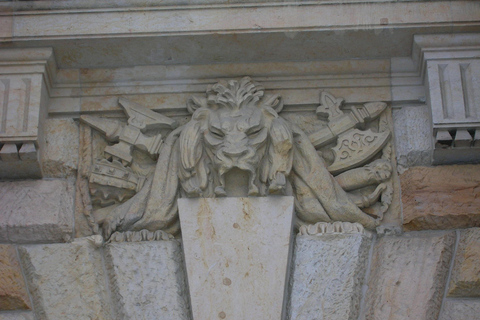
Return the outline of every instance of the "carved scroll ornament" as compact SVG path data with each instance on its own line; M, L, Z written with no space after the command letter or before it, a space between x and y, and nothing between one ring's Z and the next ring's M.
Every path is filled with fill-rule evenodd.
M392 171L390 134L384 115L385 103L378 102L355 106L343 106L343 99L338 99L327 93L322 93L317 115L327 123L318 130L308 135L299 127L280 116L284 101L277 95L266 95L260 85L246 77L240 80L221 81L209 87L205 96L192 96L187 103L187 109L193 116L184 126L176 127L176 122L122 98L121 105L129 108L127 124L102 121L98 118L82 117L82 121L103 133L116 144L105 147L106 159L98 160L91 166L90 189L95 198L104 197L93 202L95 222L102 228L105 239L116 231L162 230L171 234L179 233L177 197L220 197L228 195L227 176L236 170L245 173L247 196L265 196L275 194L286 194L295 196L297 226L336 221L358 223L368 229L377 227L391 202L392 187L391 182ZM132 151L134 147L157 160L150 170L137 171ZM170 133L161 141L162 135L141 125L142 121L153 127L170 128ZM150 148L145 145L151 142L156 146Z

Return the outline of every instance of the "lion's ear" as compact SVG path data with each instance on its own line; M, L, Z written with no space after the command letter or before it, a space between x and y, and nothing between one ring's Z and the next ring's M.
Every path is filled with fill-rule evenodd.
M283 108L283 98L278 95L273 95L266 100L264 104L267 107L269 107L273 109L277 114L281 112Z
M198 109L207 106L207 102L206 98L202 97L191 96L187 101L187 108L188 112L192 114Z

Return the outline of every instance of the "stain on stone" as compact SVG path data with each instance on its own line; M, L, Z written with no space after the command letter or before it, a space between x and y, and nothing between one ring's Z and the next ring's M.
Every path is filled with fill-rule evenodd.
M227 278L224 278L223 280L223 284L227 286L230 286L232 282L231 283L231 279Z

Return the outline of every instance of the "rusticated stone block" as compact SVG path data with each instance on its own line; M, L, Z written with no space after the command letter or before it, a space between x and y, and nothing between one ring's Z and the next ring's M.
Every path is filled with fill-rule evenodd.
M0 241L9 242L25 243L30 242L63 242L71 238L73 231L73 203L74 186L71 182L64 180L29 180L27 181L0 182Z
M12 245L0 245L0 311L5 310L30 309L30 303L25 283L21 271L20 265L18 261L15 247Z
M440 320L474 320L480 318L480 300L447 299L444 303L443 311L439 319Z
M365 319L372 320L430 320L437 319L439 314L455 240L455 233L413 232L402 236L382 237L377 241L371 263L371 272L369 276L366 300L366 310Z
M449 289L449 295L454 296L473 296L480 297L480 228L474 228L460 231L460 238L451 275Z
M451 165L453 166L423 167L413 167L400 176L402 191L402 199L405 230L440 229L447 229L473 227L480 227L480 165Z
M313 236L297 236L295 250L295 256L292 279L291 308L291 320L300 320L325 319L332 320L352 320L358 318L359 304L361 297L361 288L365 275L369 248L371 243L370 236L366 234L341 234L321 234Z
M101 251L93 245L93 240L83 238L72 243L66 244L55 244L27 245L19 247L20 258L24 267L26 277L33 300L35 312L39 320L55 320L60 319L64 320L95 319L114 319L110 306L107 288L107 281L102 260Z
M35 318L33 314L33 312L24 312L13 311L9 312L0 312L0 320L35 320Z
M179 242L175 240L168 241L152 241L111 243L106 246L106 264L110 279L113 294L116 301L117 319L157 319L174 320L189 319L188 297L182 250Z

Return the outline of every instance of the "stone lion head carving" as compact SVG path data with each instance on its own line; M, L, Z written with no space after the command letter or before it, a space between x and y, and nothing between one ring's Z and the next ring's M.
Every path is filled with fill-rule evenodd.
M286 179L292 167L292 133L285 121L278 116L284 104L278 95L266 96L262 87L247 77L240 80L222 81L208 88L206 97L191 97L186 106L192 114L192 119L186 126L180 136L180 161L179 176L182 188L188 197L202 197L225 196L225 175L231 170L235 168L248 172L248 195L264 195L277 192L285 187Z

